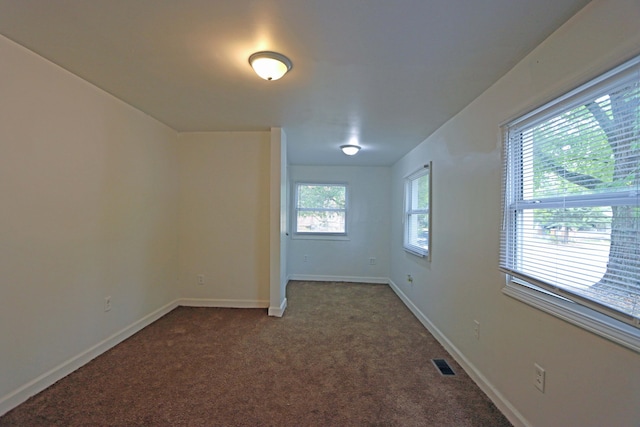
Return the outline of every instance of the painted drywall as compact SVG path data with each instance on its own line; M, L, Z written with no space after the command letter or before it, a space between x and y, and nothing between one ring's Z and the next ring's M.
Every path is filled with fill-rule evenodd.
M270 269L270 132L261 132L219 132L183 133L179 135L179 154L178 159L179 181L179 271L180 295L198 305L205 304L223 306L252 307L269 307ZM197 284L199 274L204 275L204 285Z
M537 426L630 426L640 424L640 354L551 316L502 294L505 278L498 270L499 248L501 172L500 124L555 97L640 52L640 3L636 0L599 0L591 3L562 27L493 86L396 164L392 168L392 206L402 206L402 177L427 161L433 161L432 234L432 259L431 263L402 251L401 211L392 210L392 248L391 279L411 304L430 322L470 365L493 393L503 397L503 408L512 404L512 420L518 424ZM546 368L546 390L543 395L533 385L533 363ZM474 338L474 320L480 321L480 340ZM413 274L413 286L406 281L406 274Z
M287 271L288 217L288 173L287 150L287 137L285 131L281 128L272 128L270 136L270 235L270 296L269 315L280 317L284 314L287 305L286 294L286 288L288 275Z
M0 193L2 197L0 212L0 407L18 391L36 383L53 370L177 298L177 175L172 167L177 153L177 133L155 120L0 35ZM109 295L112 301L112 311L104 312L104 300Z
M377 279L385 281L389 276L390 254L389 240L391 207L389 203L390 195L390 167L351 167L335 166L329 167L290 165L291 205L295 202L295 182L311 182L348 183L347 228L348 237L344 240L330 240L295 237L292 223L288 253L288 271L291 278L303 278L364 280ZM370 265L370 258L375 258L375 265ZM290 215L292 219L295 214L291 211Z

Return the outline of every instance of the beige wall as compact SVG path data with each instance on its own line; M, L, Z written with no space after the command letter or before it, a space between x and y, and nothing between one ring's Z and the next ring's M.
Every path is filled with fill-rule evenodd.
M174 166L177 153L177 134L169 128L16 44L0 37L0 283L0 406L11 393L177 298L177 177ZM112 311L104 312L105 296L112 296Z
M640 354L609 341L515 300L501 293L506 277L498 271L499 247L501 163L500 124L555 97L640 52L640 3L636 0L599 0L591 3L561 28L492 87L395 165L392 174L392 206L402 206L402 176L429 160L433 160L433 185L432 262L428 263L403 251L400 211L395 209L392 220L392 279L414 307L440 331L461 359L465 359L487 391L502 396L504 409L520 416L515 422L537 426L637 426L640 421ZM546 390L543 395L533 385L533 365L536 361L546 369ZM480 340L475 340L473 320L480 321ZM413 286L406 282L406 273L414 274Z
M3 200L0 210L0 414L114 344L178 303L201 305L269 307L269 272L270 132L227 132L178 135L175 131L7 39L0 37L0 146L0 190ZM112 311L104 312L104 299L111 296ZM197 274L205 274L205 286L197 286Z
M205 132L180 134L179 139L180 146L178 168L180 177L179 206L179 269L180 295L184 298L196 300L198 304L269 307L269 262L270 174L270 132ZM198 274L205 274L205 283L202 287L196 283Z

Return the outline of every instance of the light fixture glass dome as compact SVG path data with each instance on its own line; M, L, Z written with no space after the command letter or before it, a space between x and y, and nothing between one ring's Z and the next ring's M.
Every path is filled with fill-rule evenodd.
M358 153L361 148L360 146L352 144L347 144L340 146L340 147L344 154L351 156L352 156Z
M266 80L278 80L292 68L292 63L288 58L281 54L275 52L265 51L252 54L249 58L249 63L257 74L262 78Z

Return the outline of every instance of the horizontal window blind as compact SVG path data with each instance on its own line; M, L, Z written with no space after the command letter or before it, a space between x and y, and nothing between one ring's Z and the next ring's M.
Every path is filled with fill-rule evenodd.
M536 286L636 326L640 324L640 59L635 59L559 99L505 126L503 190L503 226L501 241L501 269L516 279Z

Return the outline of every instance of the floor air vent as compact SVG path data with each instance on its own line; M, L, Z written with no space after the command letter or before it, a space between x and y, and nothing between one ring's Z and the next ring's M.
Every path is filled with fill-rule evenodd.
M445 359L432 359L432 362L443 376L451 376L455 375L455 373L449 365Z

